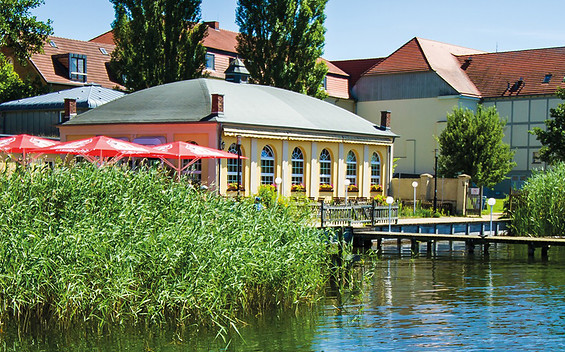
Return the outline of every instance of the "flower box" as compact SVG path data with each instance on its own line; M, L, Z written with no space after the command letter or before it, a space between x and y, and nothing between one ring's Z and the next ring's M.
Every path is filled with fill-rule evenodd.
M358 185L352 184L350 185L349 185L347 189L349 193L350 192L358 192L359 190L357 186Z
M227 191L236 191L238 190L237 183L229 183L227 186ZM246 189L243 187L244 186L240 184L239 187L239 191L243 191Z
M379 184L373 184L372 186L371 184L370 191L373 192L383 192L383 187Z
M320 184L319 189L320 192L333 192L333 186L329 184Z
M291 187L291 192L305 192L305 186L301 184L293 184Z

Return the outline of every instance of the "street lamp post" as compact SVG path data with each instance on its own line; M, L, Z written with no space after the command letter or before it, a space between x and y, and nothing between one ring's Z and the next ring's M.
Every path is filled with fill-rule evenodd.
M388 220L389 226L389 232L391 232L391 221L392 223L391 216L391 210L392 204L394 201L394 199L390 196L389 195L386 199L386 202L389 206L388 212L389 218L389 222Z
M489 198L488 200L488 204L490 207L490 231L489 231L491 236L492 236L492 232L493 210L493 206L495 205L496 201L494 198Z
M236 142L237 150L237 158L238 156L237 163L237 197L239 200L240 194L241 172L241 135L236 135L237 140L237 144Z
M346 178L344 182L345 188L345 203L347 206L348 202L348 188L351 183L350 179L348 179Z
M413 183L412 181L412 185L414 192L413 191L414 197L413 197L414 199L414 206L413 204L414 212L414 216L416 213L416 190L418 186L418 182L414 181Z
M282 179L280 177L276 177L275 180L275 182L277 190L277 202L279 198L280 189L280 186L282 182Z
M434 190L433 205L433 209L434 215L437 211L437 176L438 162L437 149L435 149L434 152L434 156L435 160L434 165Z

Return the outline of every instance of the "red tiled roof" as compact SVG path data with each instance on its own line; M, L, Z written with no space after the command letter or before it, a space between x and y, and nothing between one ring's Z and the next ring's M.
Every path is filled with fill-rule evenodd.
M371 58L367 59L357 59L349 60L331 61L332 65L333 64L345 72L350 75L350 87L353 87L360 77L369 69L382 62L386 58Z
M377 65L370 69L365 73L366 75L387 74L409 72L429 71L431 68L418 42L417 38L414 38L408 42Z
M78 86L84 83L71 80L68 77L68 70L54 56L72 53L75 54L86 55L87 69L87 81L90 83L96 83L106 88L111 89L117 87L125 89L117 83L111 80L107 66L107 64L110 60L110 55L104 55L99 48L103 48L110 54L114 48L114 45L95 42L89 42L50 36L49 36L43 48L44 53L32 55L30 60L42 77L49 83ZM53 41L57 47L50 46L50 41Z
M457 57L464 70L481 93L482 97L493 97L522 95L554 94L558 86L564 86L565 72L565 47L550 48L470 55L462 55ZM543 83L544 79L547 74L552 75L548 83ZM467 58L471 58L470 62L466 64ZM521 78L523 83L517 83Z
M328 73L341 76L347 77L350 75L335 65L330 61L327 60L323 58L319 58L318 61L321 61L325 63L328 69Z
M114 42L113 31L111 30L109 31L89 40L91 42L96 42L105 44L109 44L114 45Z

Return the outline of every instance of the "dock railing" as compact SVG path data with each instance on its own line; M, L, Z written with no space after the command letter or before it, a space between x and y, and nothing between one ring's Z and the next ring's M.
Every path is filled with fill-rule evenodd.
M389 220L395 225L398 221L398 213L399 207L396 205L390 207L390 217L389 214L389 206L377 206L375 202L368 204L356 204L334 205L330 205L323 202L317 205L317 215L320 221L321 227L330 226L335 226L348 225L346 226L357 225L374 226L377 224L388 224Z

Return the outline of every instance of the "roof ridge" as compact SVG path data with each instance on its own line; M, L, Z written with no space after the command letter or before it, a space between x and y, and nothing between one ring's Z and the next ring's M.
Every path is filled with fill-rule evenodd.
M514 50L495 52L487 52L474 54L462 55L454 55L457 57L473 56L477 56L482 55L480 56L491 55L495 55L511 53L520 53L527 52L540 51L558 49L565 49L565 46L553 46L555 47L540 48L528 49Z
M88 44L94 46L108 45L109 46L115 47L115 45L113 44L100 43L100 42L87 41L76 39L62 37L54 36L50 35L49 37L48 35L48 39L60 39Z

